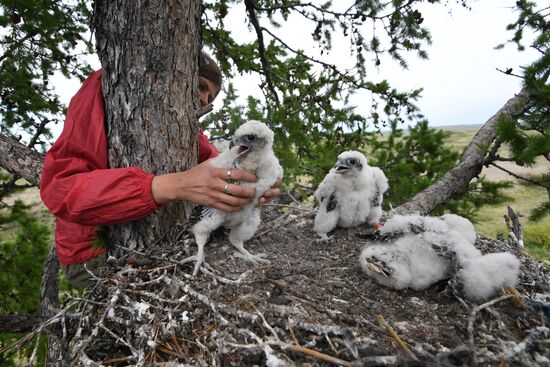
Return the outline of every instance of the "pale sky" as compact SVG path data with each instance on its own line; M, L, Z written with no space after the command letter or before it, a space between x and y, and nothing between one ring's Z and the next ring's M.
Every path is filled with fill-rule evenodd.
M504 69L511 68L520 75L520 67L540 56L532 49L520 52L511 44L498 51L494 47L512 37L512 33L505 30L506 25L517 19L511 8L516 0L481 0L471 2L471 12L453 3L449 7L424 5L420 10L424 19L424 23L431 31L433 43L427 47L430 60L421 60L411 54L407 59L409 70L403 70L392 60L383 60L379 73L374 70L370 75L374 80L386 79L394 86L404 90L423 87L424 91L418 105L432 126L464 124L480 124L485 122L510 98L521 89L521 80L501 73L495 68ZM311 31L304 22L295 21L273 31L295 48L300 48L313 53L317 50L312 48ZM350 62L349 45L345 40L335 39L333 51L328 56L331 60L344 66ZM230 11L226 22L243 41L255 36L244 24L242 16ZM233 81L239 91L258 96L257 78L245 74ZM78 81L59 81L59 90L62 100L67 103L80 86ZM368 97L366 93L356 95L351 102L367 113L369 103L363 103ZM98 69L99 63L95 57L91 64ZM215 109L221 107L221 97L215 104ZM243 101L247 94L242 93ZM238 13L244 12L244 6Z

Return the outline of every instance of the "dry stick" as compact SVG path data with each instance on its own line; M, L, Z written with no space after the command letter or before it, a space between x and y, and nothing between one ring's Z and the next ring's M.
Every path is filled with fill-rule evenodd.
M280 345L284 348L289 349L293 351L302 353L312 357L326 361L332 363L344 366L351 366L351 363L347 361L325 354L314 350L297 345L285 344L287 345Z
M533 329L531 329L529 334L522 342L518 343L515 347L510 350L506 351L506 357L509 359L524 351L535 341L541 341L541 335L549 336L550 332L549 328L544 326L540 326Z
M489 164L501 170L515 178L518 179L522 180L533 185L538 186L545 188L547 187L539 182L523 177L493 162L490 162Z
M121 357L113 358L111 359L102 361L101 364L104 365L115 364L120 362L124 362L133 359L131 360L136 359L132 356L123 356Z
M289 318L288 317L288 322L287 326L293 340L295 344L299 346L300 344L296 337L296 336L292 327L291 319Z
M509 205L508 207L508 215L504 216L510 235L519 247L522 248L524 247L523 232L521 224L519 220L519 217Z
M475 319L478 312L483 309L491 306L497 303L506 299L512 298L513 296L508 294L494 299L490 301L476 307L472 309L470 317L467 328L468 333L469 337L469 343L471 351L474 353L474 358L476 358L475 349L473 330Z
M178 340L175 334L172 335L172 340L173 346L178 354L182 356L184 357L182 358L187 358L186 354L181 348Z
M416 359L416 357L414 354L408 347L395 331L387 322L381 314L377 318L381 326L385 327L388 332L391 336L397 343L402 350L403 350L413 358Z

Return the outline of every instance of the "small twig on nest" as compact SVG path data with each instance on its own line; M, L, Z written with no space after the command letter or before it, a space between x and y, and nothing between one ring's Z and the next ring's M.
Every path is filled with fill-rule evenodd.
M514 347L506 353L506 357L509 359L523 352L535 341L541 341L541 335L545 335L547 338L550 334L550 329L544 326L540 326L530 330L529 334L523 341L519 343Z
M83 351L81 351L79 357L79 361L83 366L90 367L102 367L102 364L99 363L94 361L87 356Z
M337 358L314 350L297 345L291 345L288 344L282 347L293 351L302 353L312 357L326 361L335 364L345 366L351 366L350 362Z
M395 331L387 322L381 314L377 318L381 326L385 327L388 332L393 339L395 340L399 347L412 357L416 359L416 357L412 351L410 349L399 336Z
M299 341L297 340L296 336L292 327L292 322L290 318L288 320L288 329L291 334L291 336L295 344L296 345L300 345Z
M257 322L258 316L232 307L228 305L211 300L210 298L194 290L187 284L183 282L175 280L179 283L180 290L181 289L187 294L188 294L210 308L220 319L224 324L230 323L222 316L220 312L223 312L227 314L248 320L250 322Z
M302 212L296 215L291 215L291 212L287 212L283 214L277 218L263 225L264 229L259 232L255 235L256 238L260 237L275 230L276 229L281 227L286 226L292 222L305 217L309 216L313 210L305 209L292 206L292 207L301 211Z
M238 278L236 279L232 279L222 276L216 274L212 271L207 269L207 267L201 267L200 270L202 273L210 276L216 280L222 283L227 284L242 284L245 278L251 273L256 269L250 269L240 274Z
M297 204L299 205L297 206L301 206L299 201L291 194L290 190L287 190L287 195Z
M513 295L507 294L494 299L490 301L476 307L472 309L468 323L467 329L469 337L469 342L470 348L474 354L474 359L476 355L475 351L474 334L474 323L478 312L483 309L491 306L499 302L513 297Z
M101 365L107 365L116 364L130 360L134 360L134 357L132 356L124 356L120 357L114 358L107 360L105 360L101 362Z

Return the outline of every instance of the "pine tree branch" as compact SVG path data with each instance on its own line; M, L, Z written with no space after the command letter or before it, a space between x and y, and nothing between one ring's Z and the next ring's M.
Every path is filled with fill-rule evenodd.
M268 88L273 96L274 99L277 105L280 105L280 101L273 84L270 73L267 60L265 53L266 53L263 36L262 28L260 25L256 14L255 7L252 0L245 0L246 9L249 15L250 20L256 32L258 40L258 48L260 60Z
M0 134L0 166L13 175L18 175L26 180L31 184L38 187L40 183L40 179L42 171L44 156L41 154L18 142L4 135Z
M540 183L530 179L526 178L515 173L493 162L489 164L499 169L517 179L519 179L534 185L542 187L546 189L547 187Z
M5 59L11 56L14 51L23 44L26 40L30 39L39 33L37 31L33 31L28 34L24 37L17 41L11 44L9 48L4 54L0 55L0 63Z
M400 206L395 209L395 213L402 214L418 213L422 215L426 215L430 213L439 206L445 203L462 188L467 186L472 179L480 173L483 167L484 159L485 155L483 147L487 147L493 142L496 137L495 126L498 120L501 116L510 117L515 116L529 100L532 96L525 86L519 93L509 100L506 103L499 111L488 120L476 134L468 146L457 166L448 172L439 180L415 196L409 201Z

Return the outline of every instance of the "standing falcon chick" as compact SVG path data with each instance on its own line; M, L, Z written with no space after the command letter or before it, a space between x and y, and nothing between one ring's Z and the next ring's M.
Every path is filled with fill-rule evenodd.
M345 151L339 155L336 164L325 177L314 194L315 197L320 203L314 224L314 231L324 240L328 239L327 233L337 226L344 227L351 227L366 222L372 225L377 225L382 213L381 206L384 194L388 189L388 181L382 170L377 167L372 167L368 165L366 156L358 151Z
M194 235L198 248L197 255L187 258L182 262L196 261L193 275L197 274L204 259L204 247L211 233L222 225L229 229L229 242L240 252L234 254L254 263L270 263L265 254L253 255L244 248L244 242L250 239L256 231L260 223L260 209L257 204L259 199L267 190L273 186L278 179L282 179L283 171L273 151L274 134L266 124L256 121L250 121L238 127L232 139L228 150L212 160L212 166L230 169L235 168L254 173L258 179L255 183L245 182L239 183L243 186L253 188L257 191L255 196L249 204L239 211L230 213L211 208L204 208L199 221L191 227L191 231Z
M410 288L416 290L424 289L441 280L450 278L449 286L454 291L458 291L471 300L477 301L487 298L501 288L514 286L518 279L520 262L515 256L509 253L493 253L484 255L474 246L477 235L471 222L464 218L453 214L447 214L440 217L427 217L416 215L395 215L386 222L380 232L381 240L364 247L359 258L360 266L365 273L379 283L395 289Z

